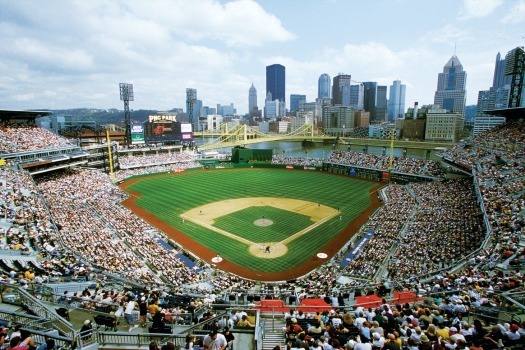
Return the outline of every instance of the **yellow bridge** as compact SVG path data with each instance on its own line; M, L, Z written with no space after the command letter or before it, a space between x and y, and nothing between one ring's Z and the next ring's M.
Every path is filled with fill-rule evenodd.
M304 125L287 134L270 134L261 132L256 128L239 124L229 130L227 123L222 125L220 133L201 133L206 137L216 137L208 143L198 146L201 151L240 146L245 146L256 143L265 142L289 140L306 140L315 142L336 143L351 145L366 146L391 147L391 140L387 139L358 138L340 137L325 135L317 129L314 125L310 124ZM452 147L455 143L447 142L426 142L395 140L396 148L419 149L433 150ZM194 137L200 136L195 132Z

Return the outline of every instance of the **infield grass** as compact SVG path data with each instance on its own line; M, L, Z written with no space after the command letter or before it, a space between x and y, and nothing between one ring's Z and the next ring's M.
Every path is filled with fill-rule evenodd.
M128 188L141 195L136 204L204 246L236 264L256 271L273 272L288 270L315 256L323 246L370 205L370 191L377 183L316 171L303 171L272 169L241 169L225 170L218 169L206 171L188 171L171 176L155 176L142 178ZM270 259L258 258L249 253L247 245L191 222L182 222L180 214L204 204L230 199L247 197L282 197L299 199L328 206L340 210L341 214L308 232L303 236L287 244L288 252L281 257ZM214 226L254 242L279 241L312 224L309 217L272 207L251 207L216 219ZM274 224L268 227L254 226L253 221L263 216L272 220ZM191 251L192 247L185 247Z
M262 207L250 207L221 217L215 221L214 226L247 239L255 243L274 242L279 242L294 234L298 231L311 225L312 221L307 216L268 206ZM272 225L266 226L248 225L263 217L271 219Z

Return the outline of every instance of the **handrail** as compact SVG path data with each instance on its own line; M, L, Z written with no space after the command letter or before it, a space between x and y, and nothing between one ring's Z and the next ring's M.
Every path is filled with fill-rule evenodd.
M148 345L152 340L156 340L159 343L164 343L168 341L172 342L175 346L175 347L184 345L186 340L186 334L171 334L149 333L140 333L118 332L95 332L94 342L104 346L109 344L113 345L132 346L140 347ZM193 335L191 336L197 339L204 338L204 335Z
M265 327L266 327L265 320L257 316L257 320L259 320L259 324L256 328L254 339L256 343L257 350L261 350L263 345L263 341L265 334L264 335Z
M16 293L15 298L11 303L30 309L34 313L43 318L50 320L54 328L61 332L72 339L76 339L78 335L78 331L73 328L72 324L60 316L53 310L50 309L39 300L22 288L15 285L7 284L3 282L0 282L0 293L3 301L5 302L5 293Z

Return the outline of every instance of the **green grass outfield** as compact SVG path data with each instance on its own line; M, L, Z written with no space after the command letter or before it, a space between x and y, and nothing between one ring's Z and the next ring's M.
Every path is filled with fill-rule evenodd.
M206 171L188 171L171 176L157 177L143 177L137 182L130 185L129 189L141 195L136 204L155 216L233 263L256 271L277 272L291 269L316 255L323 246L371 204L369 192L377 183L316 171L305 171L270 169L248 169L226 170L217 169ZM288 252L281 257L272 259L258 258L252 255L245 244L188 221L182 222L180 214L202 205L228 199L251 197L284 197L282 196L325 205L341 211L342 220L337 216L288 244ZM303 215L271 207L251 207L217 219L215 226L255 242L259 240L268 241L279 241L310 225L311 221ZM254 220L263 216L273 221L274 225L267 227L258 227L253 224ZM191 246L186 248L192 252Z

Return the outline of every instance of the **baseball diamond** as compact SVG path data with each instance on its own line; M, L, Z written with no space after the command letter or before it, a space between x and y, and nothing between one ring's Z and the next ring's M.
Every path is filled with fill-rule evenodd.
M230 169L198 170L133 178L120 185L132 195L123 204L178 242L186 249L208 262L219 254L223 259L217 267L237 274L246 278L271 281L295 278L305 274L326 261L316 256L321 252L331 257L344 245L380 204L376 191L381 184L317 171L255 169Z

